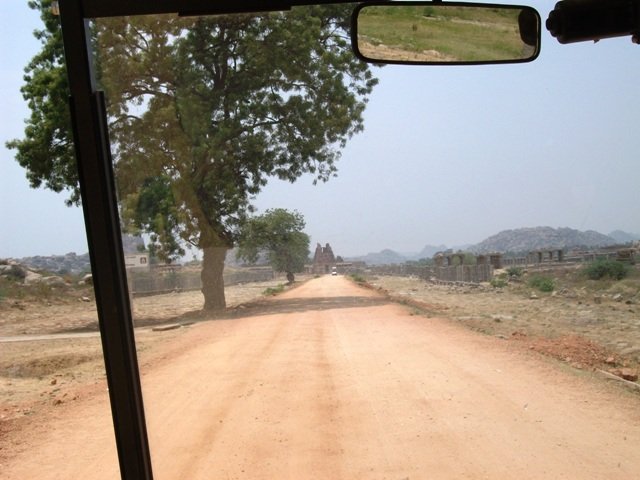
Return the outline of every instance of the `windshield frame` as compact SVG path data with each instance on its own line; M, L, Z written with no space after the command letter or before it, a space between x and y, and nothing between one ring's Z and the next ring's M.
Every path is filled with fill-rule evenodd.
M69 100L82 205L88 244L96 303L120 471L122 480L152 480L153 474L133 325L132 309L127 280L117 199L107 123L104 94L98 88L92 61L94 48L89 26L92 19L125 16L163 14L176 14L185 16L284 11L296 6L353 3L346 0L203 0L71 0L58 0L67 73L71 95Z
M161 14L204 15L277 11L285 11L295 6L323 4L354 3L342 0L268 0L241 0L214 2L209 0L110 0L58 0L67 73L71 95L69 100L82 205L88 244L96 303L120 472L123 480L151 480L153 475L134 333L132 311L127 279L106 115L104 94L98 89L92 61L93 45L89 27L91 19L122 16Z
M93 49L89 26L91 19L121 16L172 13L182 15L206 15L228 13L287 10L293 6L336 3L352 3L339 0L317 0L313 1L279 0L270 1L267 8L264 1L257 0L212 2L208 0L140 0L133 2L126 0L59 0L59 6L67 72L71 96L69 101L72 119L75 151L98 317L121 478L125 480L151 480L153 476L133 327L133 320L126 273L107 123L104 96L98 89L92 61Z

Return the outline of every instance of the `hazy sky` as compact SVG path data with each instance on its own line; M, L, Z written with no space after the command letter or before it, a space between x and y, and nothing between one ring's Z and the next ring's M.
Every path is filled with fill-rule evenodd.
M348 256L389 248L402 252L417 252L426 244L456 245L477 242L504 229L539 226L566 227L607 233L616 229L640 233L640 140L636 124L640 110L640 90L637 84L640 61L640 47L625 38L561 46L545 30L540 58L531 64L476 67L426 67L390 66L374 71L381 81L372 94L365 116L365 131L353 138L343 152L337 179L312 187L310 178L301 178L295 185L273 181L255 201L260 209L279 207L299 210L305 217L312 244L331 242L335 253ZM0 83L3 105L0 123L0 258L87 251L81 209L64 207L65 194L29 189L24 171L4 147L5 140L22 136L23 120L30 114L19 93L24 66L40 47L31 32L40 27L38 15L27 8L24 1L8 0L0 17L0 43L2 49ZM530 2L539 10L544 22L555 2Z

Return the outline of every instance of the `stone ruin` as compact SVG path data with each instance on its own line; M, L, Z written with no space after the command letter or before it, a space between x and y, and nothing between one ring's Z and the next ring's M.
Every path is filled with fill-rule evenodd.
M466 253L465 252L447 253L439 252L433 256L436 267L449 267L463 265ZM475 255L476 265L491 265L493 268L498 269L502 268L502 254L498 253L491 253L487 254L483 254Z
M312 271L313 274L326 274L331 272L332 268L336 266L336 259L329 243L328 242L324 248L318 242L315 252L313 260Z

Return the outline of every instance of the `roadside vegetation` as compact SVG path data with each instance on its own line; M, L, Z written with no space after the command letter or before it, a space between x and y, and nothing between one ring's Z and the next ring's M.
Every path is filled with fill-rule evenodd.
M491 58L516 58L521 56L522 42L517 34L505 35L505 32L513 32L517 22L518 9L512 11L485 9L483 18L478 19L479 13L477 9L473 12L473 19L469 19L468 9L456 7L439 7L430 7L418 8L414 7L386 9L380 8L364 10L370 14L362 14L360 22L360 31L365 32L368 41L374 45L384 45L413 52L436 51L451 59L470 61ZM394 20L391 25L388 20L389 15L393 15Z
M89 286L78 285L80 277L69 275L61 275L65 283L52 284L48 284L44 282L37 282L29 284L24 284L24 273L19 273L14 277L7 275L0 276L0 305L10 304L15 308L20 308L21 302L25 301L37 303L54 303L59 304L77 300L78 297L87 296L93 297L93 289ZM16 272L21 272L17 268ZM53 276L53 274L47 274L46 275Z
M304 232L305 222L302 214L296 211L291 212L281 208L267 210L265 214L248 218L242 226L238 242L239 248L237 257L254 265L261 254L266 254L270 265L277 272L285 272L289 283L293 283L295 279L294 274L302 272L309 257L309 249L310 237Z
M529 279L528 284L529 286L538 290L542 292L548 293L554 291L555 287L555 282L553 278L546 276L538 275L534 275Z
M278 286L274 287L269 287L263 291L263 295L268 296L273 296L277 295L281 293L285 290L285 285L283 284L279 284Z
M598 279L589 278L587 271L601 271L602 263L595 264L558 266L540 269L516 267L497 271L490 284L435 284L418 278L369 274L365 279L371 287L379 290L398 302L412 306L424 316L446 318L478 332L522 344L525 348L557 359L575 369L589 371L604 371L616 377L635 382L640 371L640 266L630 265L624 266L625 278L615 279L619 266L611 264Z
M508 281L506 277L507 276L497 276L490 280L490 285L495 288L503 288L507 286L508 285Z
M587 265L583 268L583 271L590 280L599 280L607 277L614 280L622 280L628 275L631 269L630 265L613 260L600 259Z

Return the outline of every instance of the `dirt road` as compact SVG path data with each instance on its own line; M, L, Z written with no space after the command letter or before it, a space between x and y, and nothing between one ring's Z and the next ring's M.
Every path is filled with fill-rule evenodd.
M501 340L471 332L443 320L420 316L340 277L325 276L268 301L263 308L248 308L235 319L198 323L167 345L143 371L143 384L155 479L462 479L636 479L640 470L640 402L638 397L608 390L587 378L578 377L529 352L513 348ZM2 479L118 479L106 391L60 407L47 425L33 423L4 455L0 468Z

